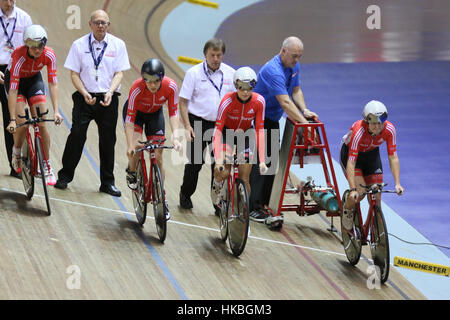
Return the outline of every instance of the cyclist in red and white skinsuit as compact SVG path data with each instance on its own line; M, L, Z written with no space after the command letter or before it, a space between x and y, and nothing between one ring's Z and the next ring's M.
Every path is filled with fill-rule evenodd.
M58 94L56 57L54 51L50 48L45 46L47 39L47 35L43 27L39 25L31 25L24 31L24 41L25 45L15 49L11 56L11 61L5 75L5 88L8 94L8 106L11 117L11 121L7 128L14 134L14 143L12 159L12 165L17 173L20 169L21 148L26 136L27 126L16 129L17 125L25 122L25 119L19 118L18 115L24 115L26 104L30 106L31 115L36 116L36 106L39 106L41 114L47 111L45 92L45 88L41 73L42 69L47 65L48 80L49 88L54 112L55 124L60 124L63 119L59 113L58 108ZM44 147L45 155L49 160L50 138L49 133L44 121L39 124ZM51 168L49 161L45 161L46 179L47 185L54 185L56 181Z
M182 146L174 133L179 127L179 123L177 111L178 101L178 88L176 82L170 78L164 75L165 73L163 64L157 59L149 59L142 64L141 73L142 77L134 82L130 90L128 99L124 105L123 114L125 125L125 131L127 142L127 154L129 161L127 171L127 184L132 189L136 189L136 168L139 155L134 152L138 147L144 147L138 141L143 139L141 137L144 129L147 140L165 139L165 121L162 106L167 103L169 114L169 121L172 131L172 140L175 150L179 150ZM161 171L163 182L165 177L165 173L163 165L163 149L155 149L156 160Z
M236 145L236 152L238 156L239 167L238 165L239 176L246 184L250 196L250 191L249 176L251 171L254 152L255 141L260 163L259 167L262 174L268 170L264 160L265 149L264 127L265 99L259 94L253 92L257 78L255 73L250 67L242 67L235 72L234 77L234 83L237 91L226 94L220 104L213 137L213 146L216 164L215 164L213 188L211 194L213 202L217 205L220 201L218 195L222 187L222 183L228 176L231 169L231 164L224 164L225 157L224 150L228 156L232 156L233 152L233 146Z
M351 229L353 222L353 209L356 203L361 201L364 197L358 196L366 190L359 185L366 185L379 184L383 183L383 174L382 163L380 158L379 147L386 140L389 162L395 182L395 188L398 195L402 194L404 190L400 183L400 170L399 161L396 150L396 131L394 126L391 122L387 121L387 109L381 102L372 100L364 106L363 115L364 119L358 121L353 124L350 130L343 138L340 157L341 165L349 183L350 193L343 212L343 217L344 227ZM381 193L377 193L376 198L379 205L381 198Z

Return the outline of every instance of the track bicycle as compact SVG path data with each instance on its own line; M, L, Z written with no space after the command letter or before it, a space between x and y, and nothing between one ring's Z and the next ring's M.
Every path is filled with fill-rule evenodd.
M219 205L221 209L219 218L220 222L220 227L221 239L225 242L228 237L230 248L234 256L239 256L243 251L247 242L249 227L249 197L247 188L245 182L239 177L238 164L238 158L235 153L229 176L224 182L220 193L221 197Z
M365 190L361 195L368 195L369 203L368 215L363 225L362 215L361 214L360 203L356 203L353 217L354 221L352 230L345 229L341 222L342 239L344 248L347 258L352 265L356 265L360 258L362 246L369 244L373 261L376 267L376 272L379 280L382 284L388 279L390 263L388 233L385 219L381 207L376 204L376 193L398 193L394 190L382 190L388 184L375 184L370 186L365 186L361 185ZM342 200L342 208L344 208L348 196L350 192L346 190L343 195Z
M48 215L51 215L51 211L45 175L45 170L48 166L48 154L46 156L40 131L39 122L53 122L55 119L45 119L42 117L50 111L47 111L41 114L39 106L36 106L37 117L30 116L30 112L28 108L25 109L25 116L18 115L19 118L26 119L25 122L17 126L17 128L28 125L32 125L33 131L29 127L27 131L26 141L22 146L22 158L21 162L22 174L22 180L27 199L31 200L34 193L34 178L37 177L42 179L43 187ZM30 132L34 131L34 135ZM43 162L47 162L45 166Z
M134 151L140 153L136 171L137 188L132 191L132 195L134 211L138 222L141 226L145 223L147 212L147 203L152 203L158 236L162 244L166 238L167 228L166 216L167 210L165 203L165 197L164 186L160 169L157 163L155 150L163 148L169 149L173 149L173 146L165 146L161 144L167 139L156 139L142 142L138 141L145 146ZM147 172L147 166L144 154L144 151L149 152L150 164Z

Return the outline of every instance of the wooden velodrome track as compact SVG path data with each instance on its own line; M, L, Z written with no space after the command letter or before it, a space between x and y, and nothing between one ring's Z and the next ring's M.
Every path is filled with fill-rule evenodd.
M202 170L199 186L193 198L194 209L190 212L178 208L178 193L181 184L183 165L171 165L168 151L165 155L166 177L165 186L172 214L165 243L159 244L153 219L149 219L142 229L138 227L133 214L131 195L125 183L126 143L120 121L117 127L118 139L116 147L116 185L122 192L122 197L117 199L99 192L98 163L98 141L95 123L90 127L85 152L77 169L74 181L64 191L49 187L52 210L52 216L45 216L45 205L40 181L36 181L36 194L30 202L25 199L22 182L6 175L10 171L4 157L0 163L0 299L271 299L425 299L422 295L392 267L389 281L379 289L367 289L369 260L363 258L356 268L350 266L344 254L339 235L328 232L329 220L323 216L300 217L287 213L282 231L271 231L261 224L251 223L251 234L244 252L238 259L232 256L228 247L219 238L217 217L213 213L209 195L209 168ZM49 126L52 134L51 160L56 173L61 167L61 158L71 122L72 94L74 90L68 72L63 65L72 41L88 32L89 13L95 9L106 8L110 16L112 33L125 40L133 69L125 73L122 83L121 109L132 82L138 77L137 69L147 57L159 57L165 61L168 76L174 78L181 88L183 72L164 53L159 38L159 27L167 13L182 1L137 0L133 1L19 0L16 4L31 14L34 23L45 25L49 35L49 45L55 50L58 60L61 111L68 121L60 127ZM66 29L67 7L77 3L81 9L81 30ZM78 289L69 289L67 285L74 271L69 266L78 266L81 277ZM365 257L371 257L366 246L363 252Z

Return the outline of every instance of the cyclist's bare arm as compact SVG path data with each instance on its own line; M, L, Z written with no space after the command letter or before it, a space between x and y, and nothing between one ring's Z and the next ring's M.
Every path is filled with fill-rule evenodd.
M195 137L194 131L190 124L189 120L188 111L188 104L189 100L185 99L186 98L179 97L179 108L182 122L186 131L186 137L189 142Z
M393 177L394 177L395 185L396 190L398 195L403 194L404 190L400 183L400 170L399 159L398 157L395 153L394 155L390 155L388 158Z
M177 150L178 151L181 147L181 145L176 134L180 126L179 121L178 115L176 115L169 118L169 122L172 132L172 142L174 146L175 150Z
M58 84L56 83L49 83L49 90L54 112L55 123L58 125L62 123L63 119L59 112L59 93Z
M15 122L17 121L16 116L16 108L17 102L18 90L9 89L8 100L8 105L10 117L11 120L9 126L8 124L8 129L11 133L15 133L17 123Z

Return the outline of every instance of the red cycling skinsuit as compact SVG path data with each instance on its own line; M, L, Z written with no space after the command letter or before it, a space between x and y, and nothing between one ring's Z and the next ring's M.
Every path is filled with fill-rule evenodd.
M385 121L383 129L380 134L374 137L369 133L367 121L359 120L354 123L347 134L343 137L341 151L341 165L346 174L347 159L356 162L355 171L355 175L364 177L366 184L383 183L383 174L379 150L379 146L386 140L388 155L396 155L396 131L394 126L390 121Z
M130 90L128 99L125 104L124 113L126 110L125 122L134 124L135 131L142 133L144 125L147 138L151 139L155 137L160 138L165 136L165 128L164 115L162 111L162 107L167 101L170 118L177 115L178 97L178 87L174 80L166 76L162 79L160 89L155 93L150 92L146 86L145 81L141 78L136 80L133 84Z
M11 56L11 60L5 80L9 85L8 90L18 90L17 102L27 102L31 106L40 103L45 103L45 89L40 72L47 65L48 83L57 83L57 66L55 52L50 48L45 46L41 55L35 59L29 56L27 46L22 46L15 49Z
M253 92L251 98L245 104L239 100L237 92L230 92L225 95L219 106L218 114L214 131L213 142L213 146L214 152L217 158L221 158L223 149L222 138L224 129L230 129L235 131L239 130L244 132L252 128L256 129L256 143L260 162L264 162L265 145L264 134L265 99L260 94ZM248 149L247 142L244 149ZM246 150L240 150L238 145L238 151L248 151ZM251 154L253 150L249 150Z

